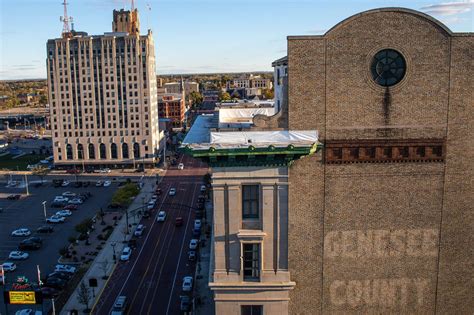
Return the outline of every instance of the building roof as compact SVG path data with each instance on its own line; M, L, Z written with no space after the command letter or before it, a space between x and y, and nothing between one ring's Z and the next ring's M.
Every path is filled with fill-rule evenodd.
M288 56L285 56L272 62L272 67L283 65L287 65L288 63Z

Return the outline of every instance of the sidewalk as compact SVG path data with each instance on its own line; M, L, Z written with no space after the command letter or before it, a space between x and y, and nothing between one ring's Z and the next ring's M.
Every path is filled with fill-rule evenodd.
M100 296L103 289L108 281L103 279L104 273L104 269L106 269L108 278L109 279L120 257L121 252L124 245L124 235L123 231L126 226L126 217L124 214L120 220L101 251L94 260L82 280L89 288L89 279L93 278L97 279L97 287L92 289L95 291L95 299L92 297L88 308L92 308L96 301ZM143 198L147 201L149 200L154 192L156 179L155 176L148 176L144 178L144 185L140 192L129 207L129 209L135 209L142 206ZM83 313L82 310L85 309L84 305L78 302L78 286L74 291L60 313L65 315L74 310L78 310L79 314ZM127 240L130 239L136 226L131 223L135 222L132 215L129 215L129 224L132 224L131 232L127 236ZM113 261L114 251L116 256L116 262ZM114 244L115 248L111 246Z
M194 308L194 315L215 315L215 307L213 297L213 292L210 290L208 285L209 281L209 274L212 244L211 243L212 237L207 238L205 233L203 233L200 241L205 240L205 246L201 247L195 275ZM205 205L206 209L206 222L208 226L210 226L212 232L212 225L213 215L212 202L207 201Z

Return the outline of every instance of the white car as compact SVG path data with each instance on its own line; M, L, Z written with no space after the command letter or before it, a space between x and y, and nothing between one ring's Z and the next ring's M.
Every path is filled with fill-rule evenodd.
M63 193L62 196L67 197L75 197L76 195L75 193L68 191L67 191Z
M187 292L192 290L193 280L194 279L190 276L187 276L183 278L182 290Z
M150 210L154 208L155 206L155 201L151 200L152 201L149 201L147 205L147 209Z
M176 188L170 188L169 193L170 196L172 196L176 195Z
M54 198L54 202L68 202L69 200L69 198L62 196L57 196Z
M136 229L134 233L135 236L141 236L143 233L146 227L142 224L139 224Z
M201 229L202 223L200 219L196 219L194 222L194 230L198 230Z
M158 201L158 197L156 194L151 196L153 197L150 199L150 202L152 202L156 203L157 199Z
M74 204L78 205L83 203L83 200L79 198L74 198L70 200L69 199L68 204Z
M189 245L189 249L192 250L196 250L198 246L199 241L196 239L191 239Z
M9 259L16 260L26 260L29 256L29 254L25 252L19 251L11 251L9 255Z
M71 216L72 214L72 212L71 211L66 209L67 210L61 210L55 213L57 214L54 215L62 217Z
M105 169L100 169L99 172L102 173L109 173L112 171L108 168L103 168Z
M15 312L15 315L42 315L43 313L44 312L38 311L36 311L32 309L22 309Z
M31 235L31 231L29 229L25 228L20 228L16 230L14 230L11 234L11 236L29 236Z
M104 180L103 186L105 187L109 187L111 185L111 181L107 180L105 182Z
M121 261L128 261L130 259L131 253L132 251L130 247L125 247L123 250L121 255L120 258Z
M11 262L4 262L2 265L4 271L7 272L13 271L16 270L17 267L15 263Z
M71 183L69 181L65 180L64 180L61 185L62 187L66 187Z
M158 214L157 218L157 222L164 222L166 218L166 212L164 211L160 211Z
M103 185L103 181L98 180L95 185L97 187L102 187Z
M56 215L54 215L46 219L46 222L49 223L63 223L65 221L65 217Z
M205 185L201 185L200 190L201 192L205 192L207 188L206 187Z
M54 271L57 272L75 273L76 271L76 267L75 267L68 265L61 264L57 264L55 267Z
M184 164L183 163L179 163L178 165L178 169L181 170L185 169L184 168Z

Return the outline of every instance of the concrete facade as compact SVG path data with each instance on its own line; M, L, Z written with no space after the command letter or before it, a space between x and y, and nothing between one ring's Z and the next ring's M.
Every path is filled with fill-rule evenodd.
M83 32L67 34L61 38L49 40L47 44L47 67L54 160L56 165L71 165L92 164L100 165L135 164L135 160L149 164L155 162L159 144L154 41L150 30L147 35L120 33L108 33L98 36L89 36ZM114 11L114 29L123 30L130 24L135 32L139 22L136 9L131 16L129 11ZM124 21L125 17L135 17L131 20Z
M468 314L474 311L473 291L474 251L473 229L474 221L474 138L473 67L474 35L470 33L453 33L439 22L424 14L410 10L389 8L363 12L343 21L321 36L292 36L288 38L289 130L317 129L325 148L321 154L296 161L289 169L289 211L288 250L290 279L296 282L295 290L290 291L289 314L357 314L361 313L452 314ZM383 49L394 49L402 54L406 62L406 73L400 82L387 88L377 85L372 78L370 67L374 54Z
M242 305L263 305L263 314L288 314L289 291L294 287L288 271L287 233L288 203L288 171L286 167L263 168L259 167L217 167L212 169L212 182L214 211L213 240L212 244L210 288L214 291L215 309L217 314L240 314ZM256 281L248 281L243 278L243 244L254 243L260 244L259 262L260 278ZM256 184L259 188L259 217L255 219L243 219L242 213L242 185Z

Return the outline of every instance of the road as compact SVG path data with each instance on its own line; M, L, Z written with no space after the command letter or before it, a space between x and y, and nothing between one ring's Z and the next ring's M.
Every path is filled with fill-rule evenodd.
M181 288L183 276L194 276L195 268L195 263L188 261L189 241L191 240L194 221L194 212L192 207L196 207L197 200L200 193L200 187L203 183L203 177L207 172L207 167L199 161L186 156L181 156L178 163L184 163L185 170L168 169L159 186L163 192L151 217L147 219L143 219L141 223L147 226L147 233L137 240L138 245L129 262L120 262L116 268L93 311L93 314L109 314L116 298L121 295L127 296L129 306L126 314L180 314L180 297L183 293ZM159 210L167 211L167 217L165 222L156 222L155 217ZM179 227L175 227L175 218L179 216L183 217L185 223ZM178 189L176 196L169 196L168 192L171 187Z

